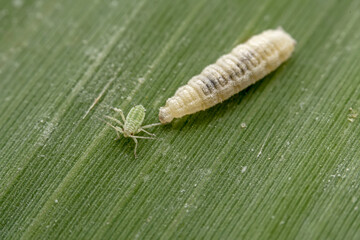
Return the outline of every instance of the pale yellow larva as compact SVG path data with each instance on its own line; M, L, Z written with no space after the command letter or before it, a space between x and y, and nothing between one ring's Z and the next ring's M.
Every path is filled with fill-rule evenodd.
M185 115L191 114L211 107L229 98L262 78L274 70L291 56L295 46L296 42L292 37L281 28L274 30L268 30L252 37L246 42L235 47L230 53L219 58L216 63L208 66L198 75L190 79L187 85L181 87L176 91L175 95L167 100L165 106L160 108L159 117L161 123L169 123L175 118L179 118Z

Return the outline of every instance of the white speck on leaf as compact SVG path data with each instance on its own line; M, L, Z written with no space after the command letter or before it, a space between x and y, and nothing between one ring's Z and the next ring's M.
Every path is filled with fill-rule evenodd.
M150 177L149 175L145 175L143 178L144 183L145 182L149 181Z
M358 112L356 111L351 107L349 109L349 114L346 116L349 118L347 118L350 123L351 121L351 123L355 121L355 120L358 116Z
M110 4L111 7L117 7L119 3L116 1L111 1Z
M12 3L15 8L19 8L23 6L24 2L23 0L13 0Z
M266 137L265 138L264 143L263 143L257 156L257 158L261 155L264 147L267 141L274 126L273 124L269 131Z

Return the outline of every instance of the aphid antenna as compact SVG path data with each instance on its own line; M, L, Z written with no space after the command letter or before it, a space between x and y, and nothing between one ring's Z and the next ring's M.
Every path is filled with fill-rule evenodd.
M135 144L134 153L136 159L137 157L137 153L136 155L138 143L137 138L142 139L156 139L154 138L149 137L135 136L129 136L134 140Z
M126 122L126 119L124 114L122 110L114 107L112 107L110 108L116 112L120 113L121 117L124 122Z
M94 101L90 107L88 109L84 115L83 118L84 119L95 106L99 101L109 87L114 80L116 78L111 78L108 82L104 87L98 96L99 97L96 97Z
M121 126L123 127L124 125L121 121L113 117L106 115L105 114L105 118L106 118L113 121L117 123Z
M131 138L135 138L144 139L152 139L153 140L157 138L152 137L137 136L131 136Z

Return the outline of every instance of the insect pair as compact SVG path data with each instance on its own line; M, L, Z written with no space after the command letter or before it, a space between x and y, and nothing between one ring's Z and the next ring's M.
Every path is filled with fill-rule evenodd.
M187 84L181 87L176 91L174 96L168 99L165 106L159 109L159 119L161 123L158 123L142 126L145 115L145 109L142 105L138 105L132 108L126 118L120 109L112 108L121 114L122 119L124 123L110 116L104 116L120 125L121 126L113 126L110 122L105 122L115 130L119 139L121 134L125 137L131 137L135 142L135 148L134 152L136 157L137 138L148 139L154 139L151 137L144 137L134 135L142 131L152 136L155 136L144 129L163 124L169 123L175 118L179 118L183 116L207 109L225 100L254 83L273 71L289 58L294 50L296 42L292 37L281 28L273 30L268 30L252 37L244 43L237 46L228 54L222 56L215 63L208 66L198 75L190 79Z
M130 109L126 119L122 110L117 108L112 108L112 110L119 113L121 117L123 122L111 116L105 115L105 117L119 125L115 126L109 122L101 119L100 120L104 122L109 126L114 129L117 135L116 140L120 138L122 134L125 138L130 137L135 141L135 148L134 150L135 158L137 157L136 152L138 143L137 139L154 139L155 135L145 130L145 129L160 125L162 123L156 123L142 126L145 116L145 109L142 105L138 105ZM141 132L144 132L152 137L139 136L135 135Z

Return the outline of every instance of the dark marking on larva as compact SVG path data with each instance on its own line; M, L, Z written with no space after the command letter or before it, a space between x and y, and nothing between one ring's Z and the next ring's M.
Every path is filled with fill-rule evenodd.
M211 94L207 88L206 85L202 85L204 86L201 86L201 88L205 96L207 96Z
M241 71L242 75L245 75L246 73L249 69L247 65L246 64L242 64L242 63L236 56L230 55L229 60L233 62L234 62L234 63Z
M208 68L202 72L203 75L207 77L210 81L214 81L215 87L217 89L221 88L219 87L222 86L223 86L222 77L220 74L219 75L215 69L213 70L215 71L210 71L214 68Z
M216 76L212 74L209 76L208 76L210 81L213 81L215 83L215 87L216 89L220 89L222 85L221 85L220 81L221 81L223 80L219 80L223 78L220 76Z
M248 70L251 69L251 63L249 59L244 56L245 57L243 57L240 59L239 59L241 63L242 63L246 66Z
M251 55L250 50L251 52L251 49L247 47L243 46L242 48L238 48L231 52L231 53L239 62L239 59L246 57L250 63L251 66L247 65L248 69L252 69L252 68L257 66L259 64L259 60L254 56L254 54ZM253 62L256 61L256 63Z
M199 75L197 81L198 87L199 85L202 90L205 96L210 95L212 92L211 86L205 81L201 78L201 75Z
M239 61L237 60L235 56L231 55L229 55L228 61L234 62L232 63L237 67L233 69L237 72L238 78L236 81L237 81L243 77L241 76L244 76L246 72L246 71L245 67L241 65Z
M207 76L207 78L216 90L218 90L220 86L216 78L214 80L213 76Z
M219 66L215 65L211 65L212 69L214 69L214 72L220 76L218 79L219 79L219 83L223 86L226 86L228 83L227 73L220 68Z
M254 58L257 60L258 64L256 65L260 65L263 60L264 59L260 56L259 55L255 50L254 52L254 49L249 47L249 50L248 50L251 55L255 57Z
M223 71L227 73L228 77L229 80L233 81L237 81L237 77L239 73L237 74L234 70L234 68L230 66L230 64L223 59L219 59L217 62L217 64ZM232 65L236 66L235 64ZM236 71L236 68L235 69Z
M214 90L215 90L213 85L212 85L210 81L207 80L209 79L205 80L202 80L205 85L208 89L210 93L210 94L214 92Z
M250 49L247 49L246 54L250 57L248 58L252 59L252 62L255 68L260 62L260 61L254 54ZM253 62L256 61L255 63Z
M245 55L251 64L253 68L257 66L257 63L254 63L254 57L248 52L247 52L243 55ZM255 60L257 61L256 58Z
M207 96L207 95L211 94L210 93L208 89L204 84L202 81L197 81L197 83L196 83L199 87L203 93L203 95Z
M242 76L245 72L245 70L241 68L240 69L235 60L231 58L233 58L233 56L232 55L228 55L228 59L227 57L224 62L229 65L229 69L232 73L232 75L236 76L238 78ZM236 78L235 80L237 80Z

